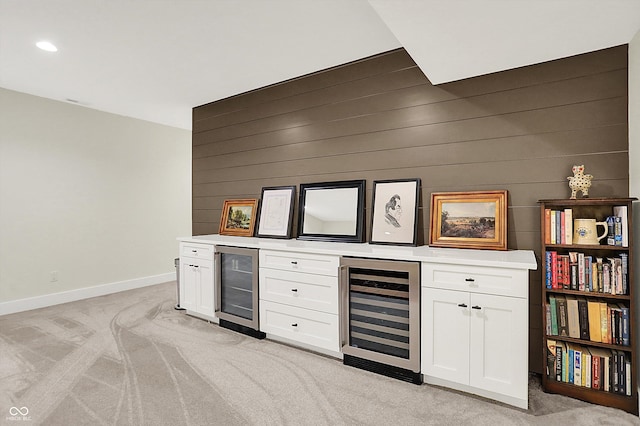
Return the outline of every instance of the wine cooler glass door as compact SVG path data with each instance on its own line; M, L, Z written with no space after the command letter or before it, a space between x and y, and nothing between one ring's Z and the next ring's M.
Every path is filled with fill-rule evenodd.
M342 282L343 290L343 353L419 372L419 264L412 262L400 262L343 258Z

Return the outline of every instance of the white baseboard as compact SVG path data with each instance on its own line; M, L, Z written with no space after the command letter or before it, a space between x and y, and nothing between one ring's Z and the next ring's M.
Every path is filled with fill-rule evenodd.
M163 283L170 281L175 281L176 277L175 272L111 283L50 294L0 303L0 316L15 313L56 305L124 291Z

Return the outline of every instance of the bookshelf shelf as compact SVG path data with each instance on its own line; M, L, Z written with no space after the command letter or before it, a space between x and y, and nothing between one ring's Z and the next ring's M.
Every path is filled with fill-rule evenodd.
M618 408L638 415L637 364L634 291L632 204L635 198L584 198L574 200L566 199L540 200L541 225L543 353L543 389L547 392L561 394L597 404ZM617 220L617 236L612 234L601 240L599 244L570 244L573 227L572 219L594 219L598 222ZM549 214L556 217L549 225Z
M547 294L554 293L559 294L572 295L578 297L592 298L618 300L630 300L630 295L615 295L603 293L585 292L586 291L563 289L546 289Z
M619 345L597 342L581 339L562 336L549 336L550 338L553 337L553 340L566 342L573 343L581 345L586 345L590 346L599 347L630 352L632 348L629 346Z
M554 249L558 248L567 249L574 251L594 250L599 251L607 251L622 252L629 251L629 247L616 246L606 245L589 245L581 244L583 245L567 244L546 244L547 249Z

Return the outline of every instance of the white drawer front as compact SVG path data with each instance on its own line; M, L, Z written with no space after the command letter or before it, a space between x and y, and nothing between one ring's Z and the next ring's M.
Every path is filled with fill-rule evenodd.
M284 338L331 351L339 352L339 335L338 316L330 314L303 309L266 301L260 301L260 329L266 333L276 335Z
M339 262L339 257L335 256L298 253L292 253L261 249L259 253L259 265L262 267L290 271L297 271L307 273L334 276L338 276Z
M422 270L422 286L453 290L518 297L528 298L528 271L490 267L459 265L450 265L423 263Z
M180 243L180 257L188 257L213 260L213 245L202 244L184 243Z
M338 278L332 276L308 274L303 273L270 269L261 267L259 272L260 294L261 299L319 311L334 314L338 314Z

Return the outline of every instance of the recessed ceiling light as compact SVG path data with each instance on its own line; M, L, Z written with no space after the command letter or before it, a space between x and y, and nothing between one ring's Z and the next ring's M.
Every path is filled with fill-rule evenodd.
M36 42L36 46L41 49L50 52L57 52L57 50L58 50L56 46L50 42L46 41L41 41L37 43Z

